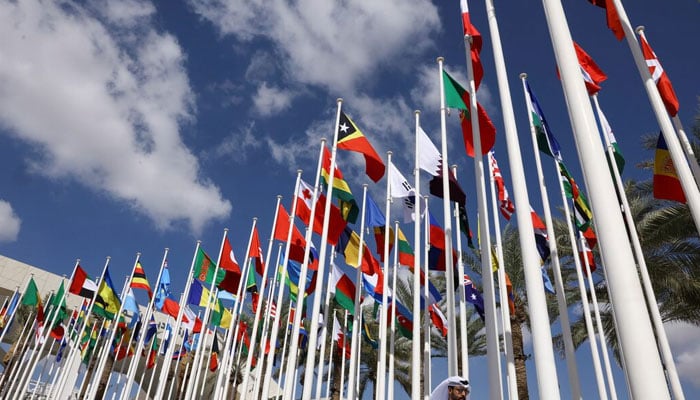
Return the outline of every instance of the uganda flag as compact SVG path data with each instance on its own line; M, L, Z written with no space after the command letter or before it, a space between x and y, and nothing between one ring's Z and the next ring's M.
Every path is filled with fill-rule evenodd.
M133 273L130 286L131 288L135 288L147 290L149 294L150 299L152 292L144 270L140 262L137 262L135 267Z

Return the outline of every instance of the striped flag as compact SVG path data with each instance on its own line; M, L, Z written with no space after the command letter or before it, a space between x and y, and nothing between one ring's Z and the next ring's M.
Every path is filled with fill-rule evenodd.
M488 153L489 160L491 164L493 172L493 181L496 186L500 212L504 217L508 222L515 211L515 206L509 196L509 194L505 186L504 180L497 162L494 151L493 150Z
M147 290L150 298L152 294L151 289L144 270L140 262L137 262L132 275L131 283L130 288L137 288Z

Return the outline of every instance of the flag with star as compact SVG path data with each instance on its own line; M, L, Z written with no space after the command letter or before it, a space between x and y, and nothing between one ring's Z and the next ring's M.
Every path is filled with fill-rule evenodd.
M366 173L374 182L378 182L384 175L386 168L384 163L363 133L359 130L355 124L345 113L341 112L338 131L337 148L350 151L358 152L364 154L366 165Z

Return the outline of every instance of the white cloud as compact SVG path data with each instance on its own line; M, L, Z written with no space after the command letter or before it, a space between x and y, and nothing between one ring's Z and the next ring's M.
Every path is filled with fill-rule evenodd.
M273 115L290 107L294 94L289 90L285 90L274 86L270 86L267 82L264 82L258 86L257 92L253 97L254 108L257 113L262 116L268 116Z
M11 242L16 241L20 230L21 222L20 218L15 213L10 203L4 200L0 200L0 242Z
M247 154L249 154L249 150L261 148L266 142L260 139L259 136L253 133L255 129L255 122L251 123L226 137L221 143L216 146L213 153L215 157L222 158L227 158L239 164L244 164L247 160Z
M228 216L232 205L222 197L218 187L200 175L199 161L182 142L179 132L180 124L194 120L194 97L183 65L185 58L174 36L155 31L148 16L152 13L152 3L132 1L103 12L111 24L137 17L139 26L122 35L116 34L99 20L105 17L75 4L65 5L30 0L16 3L8 2L0 3L0 94L0 123L10 132L40 150L41 157L27 161L33 172L57 179L75 179L90 188L127 204L150 218L158 228L165 229L180 221L187 222L196 234L208 221Z
M690 382L695 388L700 388L700 342L697 341L700 336L700 327L685 323L666 323L664 325L670 344L679 376L685 381Z
M361 82L380 66L394 64L404 55L417 52L431 45L429 33L438 29L440 25L436 6L427 0L406 1L396 0L349 2L336 2L324 0L302 0L290 3L284 0L189 0L193 9L204 18L210 21L225 35L234 35L241 40L247 41L257 37L264 37L272 42L285 69L285 76L297 82L325 87L333 93L346 95L355 90L355 84Z

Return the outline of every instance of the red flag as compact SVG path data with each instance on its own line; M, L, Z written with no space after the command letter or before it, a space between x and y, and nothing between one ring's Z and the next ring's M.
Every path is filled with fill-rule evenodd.
M607 24L608 28L612 31L617 39L621 41L625 36L623 28L613 0L588 0L590 3L602 8L606 9L606 14Z
M671 200L683 203L686 203L686 198L683 191L682 186L676 172L673 162L662 134L660 133L657 144L654 166L653 185L653 194L655 199Z
M384 174L386 169L384 163L363 133L359 130L355 124L345 113L341 112L337 136L337 148L361 153L364 155L366 166L366 173L374 182L378 182Z
M437 329L442 333L443 337L446 337L448 332L446 318L436 304L432 304L429 309L430 316L431 320Z
M463 28L464 35L472 37L471 48L471 60L472 62L475 87L478 91L483 75L483 66L480 60L480 54L482 47L482 37L480 33L471 22L468 7L466 0L461 0L461 8Z
M313 205L313 187L301 180L297 199L296 214L307 226L310 226L311 209ZM331 203L329 218L329 225L327 238L329 245L337 245L339 236L341 235L347 223L343 217L339 208ZM313 226L313 231L319 235L322 235L324 219L324 210L326 203L326 196L319 193L318 200L316 204Z
M508 298L508 303L510 314L511 315L515 315L515 302L514 304L515 299L514 296L512 283L507 273L505 273L506 286Z
M252 241L249 253L249 257L255 259L256 271L260 276L264 276L264 263L262 253L257 226L255 226L253 230Z
M600 83L607 79L607 76L587 53L575 42L573 42L576 52L576 53L589 95L592 95L598 92L601 88Z
M296 226L292 225L293 231L290 246L289 258L295 261L302 263L304 262L304 255L306 242L304 237ZM280 203L278 210L274 234L274 239L286 242L290 226L290 217L285 208ZM318 267L318 261L313 259L309 266L312 270L316 270Z
M507 190L499 167L493 151L489 151L489 159L492 167L494 184L496 185L500 211L506 220L510 220L511 216L515 211L515 206L510 198Z
M496 133L495 127L483 107L477 103L479 129L481 141L481 147L482 155L487 154L493 147L495 143ZM464 111L460 111L460 117L463 137L465 146L465 150L468 156L474 157L474 146L471 119L467 117ZM470 115L472 114L470 103L467 98L466 104Z
M92 298L97 290L98 288L94 280L90 279L85 271L81 267L80 265L77 265L74 272L73 277L71 284L69 288L69 292L86 298Z
M640 35L641 45L643 54L650 72L660 94L666 109L670 116L674 118L677 114L679 109L679 102L676 95L669 78L668 77L654 52L646 40L644 35Z

